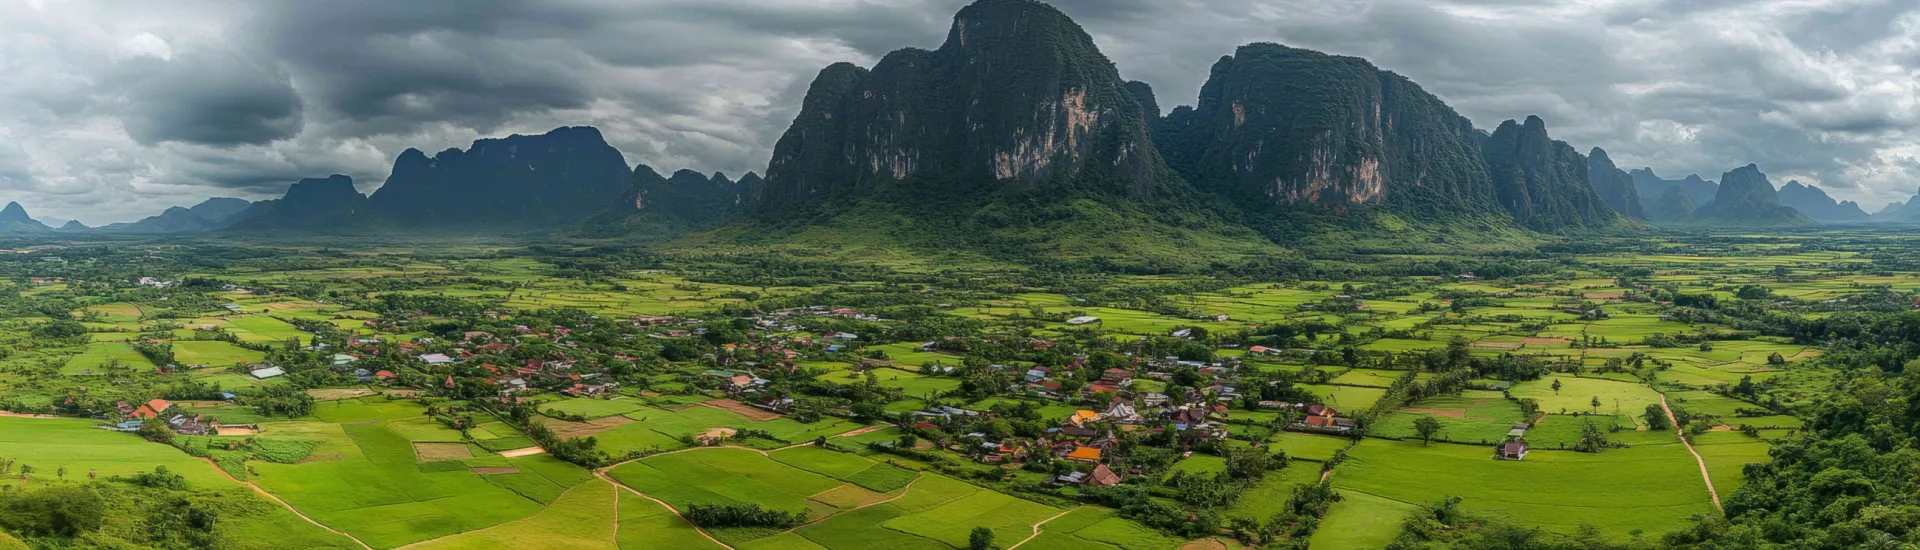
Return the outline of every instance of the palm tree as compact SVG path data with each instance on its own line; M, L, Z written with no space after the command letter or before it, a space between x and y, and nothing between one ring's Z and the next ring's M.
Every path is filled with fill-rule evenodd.
M1912 550L1916 548L1914 544L1903 542L1892 535L1884 532L1876 532L1868 537L1861 547L1865 550Z

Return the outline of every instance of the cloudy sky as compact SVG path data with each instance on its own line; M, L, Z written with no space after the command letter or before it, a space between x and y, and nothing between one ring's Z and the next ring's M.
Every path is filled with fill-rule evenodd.
M433 152L484 137L541 132L562 125L597 125L628 159L664 170L761 171L813 73L833 61L869 64L894 48L938 46L960 0L0 0L0 165L0 200L18 200L37 216L100 223L131 220L213 196L272 198L296 179L344 172L369 193L385 179L392 158L409 146ZM1152 83L1164 107L1192 102L1211 62L1247 42L1268 41L1369 58L1424 85L1484 128L1535 113L1546 119L1554 136L1581 148L1604 147L1623 168L1649 166L1670 179L1696 172L1711 179L1736 166L1757 162L1778 184L1797 178L1873 209L1914 194L1920 174L1920 0L1055 0L1054 4L1082 22L1127 78Z

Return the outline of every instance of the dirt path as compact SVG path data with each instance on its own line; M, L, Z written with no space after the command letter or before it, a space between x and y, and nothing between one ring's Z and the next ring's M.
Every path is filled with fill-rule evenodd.
M537 447L531 447L519 449L515 449L498 452L503 457L510 458L542 454L546 452L544 448Z
M864 427L837 435L831 437L835 438L841 438L852 437L892 427L890 424L879 424Z
M350 534L334 529L323 524L306 515L285 501L250 482L237 479L224 470L220 469L216 463L210 458L200 457L222 475L235 482L246 486L255 492L277 503L304 520L327 531L343 536L351 540L366 550L373 550L372 547Z
M688 520L669 504L665 502L640 492L606 475L604 471L596 470L594 474L604 480L635 495L652 501L662 506L686 523L698 533L717 545L730 550L738 550L718 540L699 527Z
M1041 529L1043 525L1081 508L1085 506L1076 506L1037 523L1032 526L1032 535L1015 544L1006 548L1006 550L1014 550L1036 538L1042 533Z
M32 414L19 413L4 411L0 411L0 417L15 418L46 419L57 419L62 417L56 415Z
M655 457L707 449L736 449L752 451L770 457L770 453L800 447L809 446L814 443L810 441L778 448L769 451L750 447L731 445L705 446L698 446L653 454L638 458L618 462L598 469L597 472L604 472L625 464Z
M1677 435L1690 454L1695 458L1713 503L1717 509L1724 514L1724 509L1718 496L1703 458L1693 447L1684 434L1684 427L1679 425L1677 418L1669 407L1664 393L1655 391L1661 396L1661 406Z
M907 496L911 489L913 484L924 478L924 473L918 475L905 486L900 494L886 499L864 504L811 521L794 527L782 532L782 534L791 533L798 529L828 520L841 514L895 501ZM836 488L821 492L823 493L838 489ZM844 484L840 487L848 486L852 484Z

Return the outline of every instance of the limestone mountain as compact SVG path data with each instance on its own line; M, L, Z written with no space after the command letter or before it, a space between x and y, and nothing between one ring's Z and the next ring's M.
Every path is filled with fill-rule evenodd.
M1594 190L1608 206L1624 216L1640 219L1649 219L1648 215L1635 185L1634 178L1628 173L1618 168L1603 149L1596 147L1590 151L1588 158L1589 181Z
M1906 201L1893 201L1871 215L1871 222L1900 222L1920 211L1920 209L1910 209L1909 206L1920 203L1920 193Z
M1508 120L1502 123L1483 144L1483 155L1493 186L1495 199L1522 226L1541 231L1555 231L1608 226L1618 221L1618 216L1595 192L1588 179L1588 161L1570 145L1550 138L1543 120L1536 116L1529 116L1524 123Z
M59 227L55 228L56 231L65 232L82 232L92 229L83 223L76 220L69 220Z
M1718 184L1702 179L1696 174L1690 174L1681 180L1669 180L1661 178L1649 167L1630 171L1630 175L1634 178L1636 190L1640 193L1643 202L1664 196L1668 187L1679 187L1695 205L1704 204L1713 200L1718 189Z
M326 178L312 178L300 180L291 186L282 198L256 202L247 209L233 216L242 220L233 225L234 229L299 229L306 230L339 228L344 220L351 220L368 209L368 198L356 189L350 177L336 174Z
M467 150L449 149L430 157L416 149L408 149L399 156L387 181L367 199L364 222L407 227L492 228L523 228L556 227L577 223L608 208L628 186L631 173L619 151L606 143L599 130L589 127L562 127L540 135L515 135L502 139L478 139Z
M1265 43L1246 44L1214 64L1194 108L1178 107L1160 123L1155 135L1171 166L1196 185L1242 201L1259 197L1278 205L1312 205L1336 210L1377 205L1443 210L1493 210L1492 184L1481 159L1481 136L1470 121L1408 79L1377 68L1366 60Z
M191 207L171 207L160 214L129 223L118 223L100 227L100 231L110 232L156 234L205 232L225 228L241 220L238 215L252 207L252 202L236 198L211 198Z
M884 56L871 70L845 63L828 66L813 80L793 123L774 146L758 208L745 220L720 228L712 237L746 243L803 241L848 246L906 247L1033 258L1119 258L1142 265L1164 261L1203 262L1218 254L1271 254L1279 248L1245 226L1232 221L1165 164L1150 132L1150 87L1128 83L1083 29L1054 7L1032 0L978 0L957 12L944 42L937 50L901 49Z
M1885 216L1891 215L1897 213L1907 205L1907 201L1893 201L1884 206L1880 209L1871 214L1875 219Z
M1776 194L1781 204L1789 206L1816 221L1829 223L1866 222L1871 217L1854 201L1836 201L1818 187L1804 185L1796 180L1791 180L1779 189Z
M1756 165L1750 164L1726 173L1722 176L1714 201L1699 206L1693 215L1697 221L1715 223L1745 225L1808 225L1814 221L1795 209L1781 204L1775 189Z
M18 202L9 202L0 212L0 233L50 233L53 229L32 218Z
M737 181L730 180L724 174L716 173L709 176L690 170L678 170L670 177L663 177L644 163L634 169L629 186L614 208L591 219L581 229L582 236L607 237L626 235L641 236L655 236L711 226L754 207L764 186L761 176L750 172Z
M1033 0L980 0L958 11L944 44L938 50L901 49L884 56L870 71L844 62L827 67L813 80L796 119L776 144L766 176L765 204L772 209L807 204L822 198L897 184L908 187L941 181L978 192L990 192L1009 182L1077 187L1135 197L1147 196L1176 183L1151 145L1144 108L1088 34L1058 9Z
M1668 185L1664 194L1644 203L1644 208L1649 220L1664 222L1686 222L1693 220L1693 213L1696 207L1688 193L1679 186L1675 185Z

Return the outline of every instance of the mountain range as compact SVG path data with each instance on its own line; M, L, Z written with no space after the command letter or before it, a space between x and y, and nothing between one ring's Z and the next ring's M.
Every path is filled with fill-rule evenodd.
M1780 203L1793 208L1815 221L1826 223L1853 223L1870 221L1871 217L1854 201L1836 201L1818 187L1804 185L1796 180L1790 180L1776 192Z
M940 48L894 50L868 69L847 62L825 66L811 82L795 119L775 144L765 175L728 176L683 170L664 176L646 164L631 167L594 127L562 127L541 135L515 135L433 154L410 148L395 159L390 177L369 196L344 175L302 180L273 200L212 199L134 222L89 230L71 223L60 231L167 233L258 230L348 232L411 230L552 232L595 238L668 237L694 231L738 242L864 238L922 247L952 247L1014 255L1155 257L1225 251L1266 253L1335 233L1409 242L1632 229L1632 220L1753 225L1867 220L1857 204L1834 201L1820 189L1791 182L1777 192L1753 164L1727 173L1718 184L1696 176L1666 181L1649 169L1622 171L1600 147L1585 153L1549 135L1546 120L1530 115L1483 131L1413 81L1360 59L1265 43L1247 44L1215 62L1195 102L1165 112L1150 85L1125 79L1084 30L1058 9L1035 0L980 0L958 11ZM0 215L0 233L53 232L13 204Z

